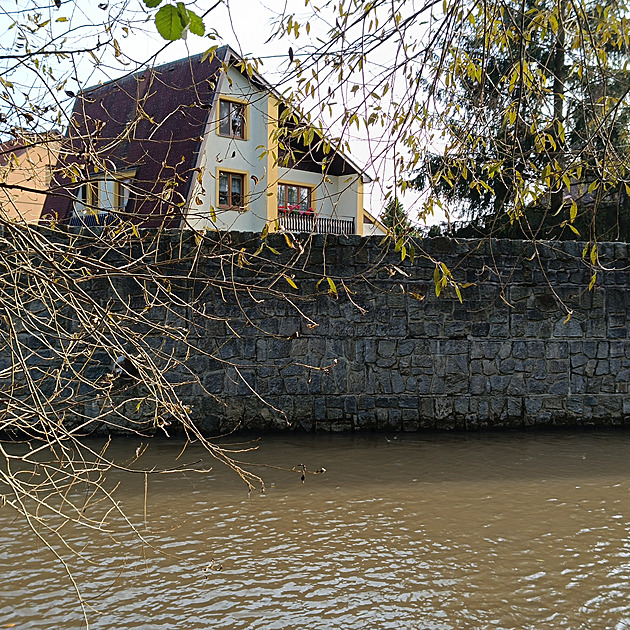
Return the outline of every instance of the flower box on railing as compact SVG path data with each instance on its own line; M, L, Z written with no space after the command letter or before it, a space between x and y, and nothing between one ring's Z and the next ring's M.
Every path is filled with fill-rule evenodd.
M301 205L297 204L295 205L286 205L278 206L278 212L282 214L291 214L303 216L308 215L312 216L314 213L313 208L301 209Z

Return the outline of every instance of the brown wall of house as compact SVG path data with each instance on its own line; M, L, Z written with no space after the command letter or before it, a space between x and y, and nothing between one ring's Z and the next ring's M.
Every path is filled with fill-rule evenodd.
M9 220L32 223L40 221L53 167L56 163L60 145L59 141L54 141L27 147L23 147L12 150L10 145L3 145L4 149L0 161L0 178L5 185L0 190L0 205L3 217Z

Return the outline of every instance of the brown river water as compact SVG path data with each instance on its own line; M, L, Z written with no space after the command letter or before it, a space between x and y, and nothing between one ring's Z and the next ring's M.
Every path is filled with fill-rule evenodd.
M67 528L67 541L82 550L78 557L63 552L87 603L90 628L199 629L210 628L312 630L497 628L502 629L630 629L630 432L400 436L283 436L264 437L250 460L288 468L304 463L311 471L325 466L326 474L308 475L302 485L299 473L255 468L266 480L267 494L248 493L239 478L217 464L208 476L192 473L154 476L149 478L145 522L144 475L112 474L108 484L120 483L114 496L146 539L143 544L112 516L108 519L119 531L115 538ZM0 627L52 630L86 627L75 590L58 560L30 533L7 505L0 509ZM150 442L142 463L163 466L175 461L183 442L163 439ZM110 454L124 462L140 441L121 438L110 446ZM179 461L211 460L198 446L191 446Z

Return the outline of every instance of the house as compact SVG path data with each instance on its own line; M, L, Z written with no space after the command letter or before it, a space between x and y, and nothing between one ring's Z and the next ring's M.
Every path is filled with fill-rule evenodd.
M57 160L60 146L60 135L55 132L41 134L24 133L18 138L0 143L0 181L4 184L0 189L0 218L11 221L22 222L39 222L42 213L54 166Z
M143 227L163 226L246 231L260 231L265 227L293 232L362 234L366 224L373 232L374 221L367 220L363 205L363 186L371 179L341 151L327 151L325 141L313 130L309 146L291 137L291 127L300 121L274 90L255 72L248 71L244 63L229 47L221 47L212 56L198 55L139 72L85 91L78 95L64 144L65 156L56 173L46 204L45 217L75 225L107 224L124 217Z

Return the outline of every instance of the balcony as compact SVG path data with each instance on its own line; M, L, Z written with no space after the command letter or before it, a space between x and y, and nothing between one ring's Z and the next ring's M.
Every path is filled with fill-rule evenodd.
M342 218L332 218L314 214L300 214L294 213L286 214L280 213L278 218L280 229L287 232L294 233L328 234L345 235L351 235L356 234L354 218L350 217Z
M85 212L74 212L70 218L69 223L70 227L95 227L109 225L120 222L119 216L109 212Z

